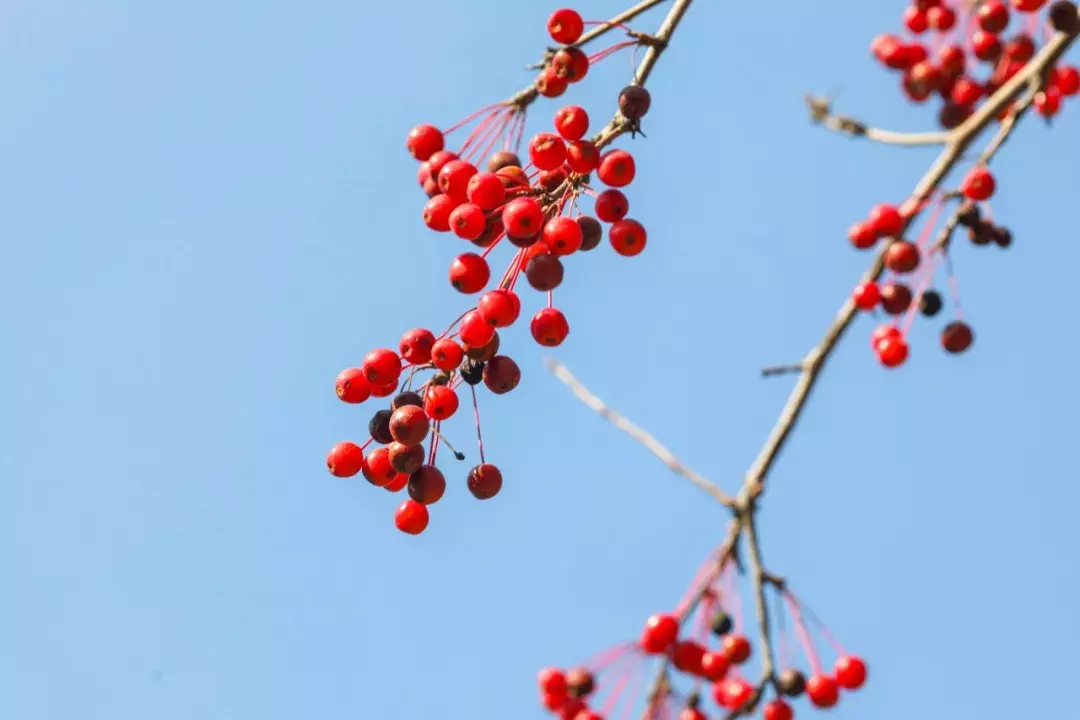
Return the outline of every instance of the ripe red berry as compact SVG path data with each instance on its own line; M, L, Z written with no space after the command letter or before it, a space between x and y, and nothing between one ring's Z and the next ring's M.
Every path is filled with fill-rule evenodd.
M971 44L974 53L979 60L986 61L996 60L1000 55L1002 51L1002 45L999 38L996 34L990 33L983 30L978 30L972 35Z
M589 117L586 111L581 106L565 106L556 112L554 118L554 125L558 133L567 141L576 141L581 139L587 131L589 126Z
M1080 70L1073 66L1058 66L1053 69L1051 79L1051 83L1055 87L1065 96L1072 96L1080 92Z
M864 684L867 676L867 669L865 663L859 658L855 656L843 656L838 658L835 664L835 674L837 682L843 689L853 690L857 689Z
M597 169L599 162L599 152L594 143L588 140L578 140L568 144L566 152L568 165L573 172L581 174L590 173Z
M389 425L391 435L395 441L405 445L418 445L425 439L429 431L430 425L429 419L422 408L412 405L405 405L394 411L390 418Z
M520 381L520 370L515 361L508 356L496 355L489 360L484 367L483 374L484 385L495 394L504 394L513 390Z
M396 473L393 479L392 479L382 487L389 492L399 492L405 488L408 482L409 476L403 473Z
M487 227L487 221L484 213L478 206L471 203L464 203L455 208L448 219L451 229L458 237L468 240L475 240L483 234Z
M452 286L459 291L466 294L470 294L478 292L484 288L490 279L490 267L484 258L474 253L465 253L455 258L451 265L449 275Z
M378 447L365 457L361 468L363 475L371 484L381 487L394 480L397 474L391 463L387 447Z
M817 675L810 678L807 682L806 691L813 705L819 708L829 708L835 706L839 698L839 693L838 686L835 680L830 677L821 675Z
M554 98L563 94L566 90L568 85L567 80L558 76L553 67L549 66L540 73L535 82L535 86L539 94L548 98Z
M442 472L433 465L423 465L409 476L408 491L411 498L417 502L426 505L434 504L444 495L446 487L446 481Z
M951 89L950 96L953 102L960 106L969 107L978 101L982 95L983 89L981 85L970 78L961 75L954 83Z
M494 336L495 328L485 320L477 310L473 310L465 315L460 324L459 335L463 343L472 347L481 347L487 344Z
M1049 86L1044 91L1040 92L1035 96L1034 103L1036 111L1042 116L1048 118L1055 116L1060 111L1061 103L1063 97L1061 92L1057 87Z
M613 223L624 218L629 210L628 200L622 192L614 188L610 188L600 193L595 200L594 209L598 218L604 222Z
M701 657L701 676L706 679L713 682L719 681L725 677L731 664L721 651L708 651Z
M979 201L989 199L993 194L996 188L996 182L994 177L986 167L978 166L970 170L961 183L961 192L969 199Z
M918 246L906 240L899 240L891 243L886 251L884 260L886 266L895 273L900 274L910 273L918 267L920 260L920 252Z
M612 224L609 229L609 239L612 246L618 254L625 256L636 256L644 250L647 239L647 234L643 226L635 220L625 218Z
M1047 0L1012 0L1013 5L1019 12L1034 12L1042 8L1045 4Z
M426 204L423 213L423 220L427 227L438 232L450 232L450 216L459 203L443 193L430 198Z
M937 54L939 63L942 71L951 76L957 75L963 72L966 65L966 54L963 48L955 44L948 44L940 47Z
M722 645L722 650L725 656L731 664L742 664L750 657L751 651L751 646L747 638L741 635L728 635L723 638Z
M585 52L576 47L569 47L558 50L551 59L550 68L556 76L569 83L578 83L587 75L589 68L589 60Z
M441 131L432 125L419 125L411 130L407 137L406 144L407 149L413 157L422 162L428 160L435 153L443 149L444 145L444 137Z
M469 202L485 211L493 210L502 204L505 198L505 187L500 179L495 173L485 172L478 172L470 178L467 187L467 197Z
M857 308L861 310L868 311L874 309L877 305L881 298L880 290L876 282L872 281L866 281L857 286L853 294L853 301Z
M892 205L883 203L875 206L870 212L868 222L879 237L888 237L898 234L902 231L904 219L897 208Z
M533 197L519 197L507 203L502 212L502 221L508 237L522 239L531 237L536 235L541 231L544 219L542 205Z
M706 650L700 643L690 640L675 642L672 648L672 663L681 671L699 677L702 673L701 662Z
M881 305L886 312L892 315L898 315L904 313L911 305L913 298L911 290L907 285L897 282L889 282L879 286L881 297Z
M399 380L396 379L388 383L379 385L375 384L371 384L371 395L374 397L383 398L388 397L394 394L398 388Z
M431 331L421 328L416 328L404 334L401 339L399 345L400 356L413 365L421 365L429 362L431 358L431 351L436 339Z
M961 353L968 349L973 343L974 338L972 329L965 322L955 321L947 325L942 332L941 339L942 345L945 350L952 354L956 354Z
M461 363L464 357L464 351L458 343L449 338L444 338L435 342L432 348L432 363L440 370L448 372L457 368Z
M495 331L489 341L483 345L471 346L467 344L463 344L463 348L467 357L479 363L486 362L495 356L499 349L501 341L497 331Z
M352 404L360 404L369 398L371 394L370 385L361 368L348 368L340 372L336 379L335 386L337 396L343 401Z
M370 351L365 357L362 364L362 368L365 376L372 385L384 385L397 380L401 371L401 361L399 357L394 351L384 348Z
M905 10L903 14L903 21L906 27L913 33L920 34L926 31L928 27L928 20L926 12L921 8L916 5L909 5Z
M561 216L551 218L544 226L541 238L553 254L563 256L571 254L580 248L583 240L583 235L580 225L572 218Z
M528 282L534 289L546 292L559 286L563 280L564 268L561 261L557 256L550 254L539 254L529 260L525 268L525 274Z
M677 720L708 720L707 715L697 707L685 707L678 715Z
M894 338L902 336L900 330L896 325L888 324L877 326L871 335L871 346L876 353L881 342L887 338Z
M426 454L425 449L420 445L407 445L396 441L389 444L386 448L391 466L396 473L410 475L423 465Z
M441 190L452 199L460 203L465 202L468 196L468 184L472 177L478 172L476 167L464 160L456 159L446 163L438 174L438 183Z
M539 344L550 347L559 346L566 338L570 331L568 323L563 313L557 309L549 307L542 309L535 314L531 322L530 329L534 338Z
M927 9L927 20L930 27L939 32L945 32L951 30L954 26L956 22L956 12L943 4Z
M352 442L340 442L333 447L328 454L326 462L328 469L332 475L339 477L351 477L360 472L364 458L362 449Z
M879 360L883 365L889 368L894 368L899 366L905 362L909 353L909 348L907 343L903 338L898 336L894 337L890 336L883 339L878 343L876 347Z
M425 393L423 409L426 414L434 420L440 421L445 420L454 415L459 406L459 399L457 393L447 385L429 387Z
M482 500L489 499L495 496L501 489L503 480L501 472L496 466L489 463L474 466L469 472L467 478L467 486L471 494L476 498Z
M848 231L848 237L850 241L855 248L863 250L868 249L874 246L878 239L878 234L874 226L869 222L857 222L850 227Z
M645 652L649 654L660 654L666 652L675 641L679 630L678 620L671 614L656 614L648 617L640 639L640 644Z
M552 170L562 165L566 158L566 147L564 141L556 134L543 132L535 134L530 141L528 148L530 159L539 170Z
M565 698L568 692L568 688L565 674L561 670L554 668L545 668L538 673L537 681L541 693L552 696Z
M722 681L714 685L714 698L718 704L727 709L733 711L741 710L749 701L755 689L745 680L741 678L730 678Z
M601 182L611 187L623 187L630 184L636 175L636 167L633 157L629 152L622 150L613 150L603 155L599 164L597 174Z
M584 25L581 16L574 10L567 8L562 8L553 12L550 16L547 23L547 29L551 37L555 42L567 45L577 42L583 31Z
M793 720L794 716L793 710L789 704L778 698L766 704L763 710L763 720Z
M478 302L477 310L481 316L487 323L496 328L509 326L516 320L520 311L520 301L514 293L508 290L499 288L488 292L481 296Z
M987 0L977 9L977 16L979 27L986 32L996 34L1002 32L1007 26L1009 22L1009 11L1005 3L998 0Z
M416 535L421 533L427 528L429 521L429 512L426 506L409 498L401 504L395 512L394 520L396 528L407 534Z

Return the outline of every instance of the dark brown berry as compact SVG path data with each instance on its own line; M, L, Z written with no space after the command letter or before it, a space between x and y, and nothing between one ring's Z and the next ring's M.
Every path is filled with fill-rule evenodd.
M590 251L596 248L601 242L603 238L603 227L597 219L591 216L583 215L575 218L582 231L583 240L580 249L582 251Z
M541 291L549 291L559 286L563 280L564 272L564 267L559 257L551 254L535 255L527 264L525 270L526 277L530 285L535 289Z
M494 465L486 463L471 468L467 476L467 486L470 492L475 498L482 500L493 498L500 490L503 482L501 471Z
M491 340L485 345L478 348L474 348L463 343L462 345L467 357L481 362L485 362L496 355L500 346L500 336L496 331Z
M930 317L934 317L939 313L943 306L943 301L941 295L936 291L931 289L924 292L920 300L919 310L923 316Z
M884 310L891 315L898 315L904 313L910 306L913 300L913 296L910 289L907 285L896 282L889 282L882 286L880 290L881 296L881 304Z
M520 381L520 370L515 361L509 357L497 355L486 363L483 373L483 379L486 386L495 394L504 394L514 389Z
M619 110L628 120L635 121L639 120L647 114L651 105L651 96L648 90L642 86L632 84L621 91L618 101Z
M409 496L415 501L428 506L438 501L444 494L446 487L446 482L443 473L436 467L432 465L423 465L410 475L407 488Z
M465 383L474 386L482 382L485 363L468 358L462 364L460 370L461 377Z
M724 636L731 632L733 625L732 618L726 613L722 611L716 614L712 620L710 626L713 633L717 636Z
M1051 24L1055 30L1065 33L1075 33L1080 32L1080 13L1075 3L1067 0L1059 0L1050 6L1048 15Z
M585 668L575 668L570 670L566 674L566 681L570 697L579 699L583 699L589 696L595 690L595 680L592 672Z
M489 159L487 165L488 172L494 173L503 168L510 166L521 167L521 159L515 154L508 151L497 151Z
M788 669L781 672L777 679L777 685L780 692L784 695L790 697L798 697L804 692L806 683L805 676L799 671L795 669Z
M957 216L957 221L959 225L970 228L979 226L981 223L981 212L978 205L967 200L961 207Z
M962 353L970 347L973 343L973 332L968 325L960 321L954 321L946 326L942 332L941 341L943 346L946 351L952 354Z
M984 222L976 226L969 229L969 237L972 243L978 246L984 246L990 244L994 239L994 234L992 226Z
M946 101L940 108L938 117L940 125L945 129L954 129L964 122L970 116L970 110L963 106L958 105L950 101Z
M999 226L994 228L992 234L994 242L1001 248L1007 248L1011 246L1013 238L1010 230L1004 227Z
M431 376L430 383L435 386L441 386L449 384L450 380L450 374L444 371L440 371Z
M389 422L392 415L392 410L384 409L376 412L369 422L369 433L376 443L383 445L388 444L394 440L390 432Z
M423 407L423 401L421 397L418 393L411 391L405 391L395 396L391 403L391 409L392 411L404 406L409 405Z

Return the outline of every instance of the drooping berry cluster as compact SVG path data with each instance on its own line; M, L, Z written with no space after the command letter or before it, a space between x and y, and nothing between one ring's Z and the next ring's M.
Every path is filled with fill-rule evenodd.
M421 533L428 523L427 507L442 498L446 480L435 464L443 423L457 411L462 384L469 384L476 408L475 387L481 384L496 395L514 390L521 378L519 367L501 348L499 331L518 322L523 302L516 289L521 274L533 289L546 294L546 305L534 312L528 325L535 342L551 348L562 344L571 330L565 313L554 305L554 292L563 282L567 257L596 249L601 244L606 223L608 240L617 255L634 256L643 251L648 237L644 225L628 216L629 203L623 191L636 177L634 156L622 149L604 149L620 132L609 128L588 140L590 120L584 107L562 106L554 115L553 131L537 132L528 143L528 164L523 164L518 154L524 136L526 108L540 95L554 97L558 88L584 79L590 65L639 40L623 41L590 57L576 46L587 24L575 10L559 9L550 16L547 26L552 39L565 45L553 53L535 84L510 100L485 107L445 131L428 124L416 126L407 136L406 149L419 162L418 181L428 197L422 219L433 232L454 235L483 250L462 252L450 262L449 281L463 295L479 295L473 307L467 309L438 337L427 328L414 328L401 338L398 349L378 348L367 355L360 367L347 369L338 377L337 394L344 401L358 405L370 397L387 398L403 391L371 421L371 439L364 446L340 442L327 459L331 474L346 477L362 472L370 482L396 491L407 485L411 499L398 507L397 526L407 533ZM633 84L619 93L619 122L636 132L652 101L646 88ZM501 475L495 466L484 464L481 440L481 464L469 474L469 486L484 488L477 496L492 497L501 485ZM495 283L489 260L494 249L512 245L512 259ZM472 131L456 151L447 150L447 135L473 124ZM395 419L407 414L418 430L401 438L394 435ZM593 215L585 214L580 207L587 198L593 200ZM597 191L590 185L593 175L607 188ZM372 441L383 446L364 456L363 451ZM429 372L434 373L413 391L413 383ZM421 444L431 427L430 445L426 453Z
M1076 6L1070 2L1059 2L1048 5L1047 0L987 0L977 3L942 0L915 0L905 10L902 18L908 37L888 33L876 37L871 44L872 53L887 68L902 72L901 88L910 101L921 103L936 95L942 100L938 116L940 125L949 129L961 124L998 88L1018 73L1034 56L1050 30L1073 32L1077 23ZM1054 68L1045 87L1035 98L1035 109L1044 117L1051 118L1060 112L1063 100L1080 92L1080 73L1075 66L1061 65Z
M831 708L839 702L841 690L855 691L865 683L868 671L863 660L846 652L814 615L812 619L838 655L831 672L824 670L804 616L810 612L791 592L781 587L778 592L787 609L779 608L778 617L790 617L811 672L810 678L794 666L786 638L780 630L780 670L756 684L742 674L755 649L743 633L740 602L732 572L726 572L722 582L713 576L702 585L695 584L674 612L649 616L638 640L604 652L595 659L567 672L550 666L538 674L541 704L560 720L604 720L612 716L617 708L632 705L640 689L629 684L642 678L641 665L649 658L660 658L671 674L659 696L648 698L650 718L662 717L670 704L682 704L679 720L708 720L702 705L702 691L707 684L714 704L725 712L748 712L760 705L766 720L792 720L794 713L791 701L805 694L815 708ZM681 691L687 683L693 689L688 694ZM689 682L678 684L674 673ZM771 691L772 699L766 701L764 696Z

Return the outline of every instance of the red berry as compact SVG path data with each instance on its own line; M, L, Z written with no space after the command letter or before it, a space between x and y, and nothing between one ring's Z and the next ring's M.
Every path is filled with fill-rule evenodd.
M567 80L558 76L553 67L550 66L543 70L540 74L535 82L535 86L540 95L550 98L554 98L563 94L566 90L568 85Z
M763 720L793 720L794 716L794 712L790 705L781 699L775 699L764 706L763 713Z
M973 343L974 338L972 329L965 323L959 321L955 321L947 325L942 332L941 339L942 345L946 351L952 354L956 354L961 353L968 349Z
M891 243L885 253L885 265L895 273L900 274L910 273L918 267L920 260L920 252L918 246L908 241L899 240Z
M1060 66L1054 68L1051 83L1065 96L1072 96L1080 92L1080 70L1073 66Z
M450 161L458 159L457 154L451 151L441 150L432 155L427 161L428 166L433 180L437 181L438 175L444 166Z
M485 172L478 172L470 178L467 187L467 197L469 202L485 211L493 210L504 202L505 194L505 187L497 174Z
M1025 12L1034 12L1042 8L1045 4L1047 0L1012 0L1012 4L1018 11Z
M644 250L647 239L647 234L643 226L635 220L629 219L622 219L611 225L609 231L609 240L617 253L624 256L636 256Z
M465 253L460 255L452 262L449 275L452 286L459 291L466 294L470 294L478 292L484 288L490 279L490 267L484 258L474 253Z
M949 75L957 75L964 71L966 63L966 55L963 48L954 44L944 45L938 50L938 60L943 72Z
M378 447L365 457L361 469L365 478L373 485L381 487L394 480L397 474L390 461L389 452L386 447Z
M395 441L387 446L388 455L391 466L396 473L410 475L423 465L426 453L425 449L420 445L408 445Z
M925 32L928 27L928 20L926 12L921 8L915 5L910 5L905 10L903 14L903 21L905 25L912 33L919 34Z
M903 217L895 206L883 203L875 206L871 211L868 218L869 223L879 237L887 237L899 234L902 230L904 221Z
M817 675L810 678L807 682L806 691L813 705L819 708L829 708L835 706L839 698L839 692L837 682L830 677L821 675Z
M587 75L589 68L588 56L583 51L576 47L569 47L558 50L551 59L550 68L557 77L569 83L578 83Z
M363 402L371 396L371 388L361 368L347 368L337 376L335 386L337 396L343 401L352 404L358 404Z
M487 344L495 334L495 327L485 321L483 317L476 309L466 314L460 323L459 336L464 344L478 348Z
M859 222L852 225L848 231L848 237L853 246L859 249L868 249L874 246L879 238L876 230L870 222Z
M871 333L871 346L876 352L881 342L887 338L899 338L901 335L900 329L895 325L888 324L879 326Z
M328 454L326 462L331 474L338 477L351 477L360 472L364 460L363 452L359 446L350 442L340 442L334 446Z
M859 658L855 656L843 656L838 658L835 664L835 673L837 682L843 689L853 690L857 689L864 684L867 676L867 669L865 663Z
M427 528L429 521L429 512L426 506L409 498L401 504L395 512L394 520L396 528L407 534L416 535L421 533Z
M406 144L407 149L413 157L422 162L428 160L435 153L443 149L444 145L444 138L442 132L437 128L431 125L419 125L411 130L407 137Z
M433 465L424 465L411 474L408 485L408 492L411 498L417 502L426 505L434 504L444 495L446 487L446 481L442 472Z
M421 365L430 362L432 348L435 342L435 337L429 330L418 328L405 333L402 337L399 344L399 350L402 357L408 362L414 365Z
M396 392L398 386L399 380L396 379L388 383L379 385L375 384L371 384L371 395L374 397L383 398L392 395Z
M439 232L450 232L450 218L453 210L460 204L445 194L439 194L430 198L424 207L423 220L430 229Z
M972 36L971 43L973 51L977 58L983 61L991 61L997 59L1000 55L1002 51L1002 46L1000 40L996 34L990 33L983 30L977 30Z
M879 288L876 282L872 281L866 281L857 286L853 294L853 301L857 308L861 310L868 311L874 309L880 300L881 296Z
M715 682L724 678L728 671L730 664L722 651L708 651L701 657L701 676L710 681Z
M530 159L535 166L541 170L552 170L562 165L566 158L566 147L564 141L559 136L552 133L538 133L530 140L528 148Z
M567 8L562 8L553 12L547 21L547 28L550 35L555 42L567 45L577 42L583 31L584 25L581 16L574 10Z
M483 372L483 379L485 386L495 394L504 394L513 390L519 384L521 375L520 370L515 361L508 356L496 355L486 362Z
M519 197L509 202L502 211L502 221L508 237L522 239L537 235L541 231L543 222L543 210L541 204L533 197Z
M409 476L403 473L396 473L393 479L386 483L383 488L389 492L399 492L405 488L408 482Z
M385 348L381 348L372 351L365 356L362 365L363 373L371 385L384 385L397 380L401 371L401 361L399 357L394 351Z
M624 218L629 210L629 205L626 196L619 190L612 188L603 191L596 197L594 208L597 217L604 222L613 223Z
M481 316L487 323L496 328L509 326L516 320L520 311L520 301L514 293L505 289L497 289L488 292L481 296L478 302L477 310Z
M414 405L405 405L394 411L390 418L389 425L391 435L395 441L404 445L418 445L426 438L430 427L430 421L423 409Z
M597 169L599 162L599 152L594 143L588 140L579 140L567 144L567 163L573 172L581 174L590 173Z
M708 717L699 709L695 707L686 707L679 713L677 720L708 720Z
M982 86L973 80L965 76L958 77L953 85L950 93L950 97L955 104L965 107L968 107L976 103L982 95L983 90Z
M943 5L932 7L927 10L927 19L930 27L940 32L945 32L950 30L954 27L956 20L956 15L955 10Z
M588 114L581 106L567 106L558 110L554 117L554 125L559 134L567 141L576 141L581 139L588 130L589 122Z
M559 716L560 720L578 720L579 716L583 720L593 720L587 716L591 714L583 700L575 698L569 698L562 706L559 710Z
M438 369L448 372L457 368L461 363L464 357L464 351L458 343L449 338L444 338L436 341L432 348L432 362Z
M977 16L979 27L986 32L996 34L1002 32L1007 26L1009 22L1009 11L1006 5L999 0L987 0L977 9Z
M751 646L747 638L741 635L728 635L723 638L722 645L722 650L725 656L731 664L742 664L750 657L751 651Z
M961 190L964 196L971 200L980 201L987 200L993 195L996 188L996 182L993 176L987 168L978 166L969 171L961 183Z
M672 648L672 661L676 668L683 672L694 675L702 675L702 659L706 651L702 644L692 641L677 641Z
M568 688L565 674L561 670L554 668L545 668L538 673L537 681L541 693L552 696L565 698L568 692Z
M467 478L467 486L470 492L475 498L482 500L493 498L501 489L503 481L501 472L496 466L486 462L473 468L469 472Z
M1035 96L1034 103L1037 112L1042 116L1048 118L1055 116L1060 109L1063 96L1061 92L1057 87L1049 86L1044 91L1040 92Z
M623 187L630 184L635 177L636 169L634 159L629 152L622 150L612 150L603 156L598 167L597 174L601 182L611 187Z
M885 337L877 343L876 348L879 360L883 365L889 368L894 368L899 366L904 363L907 358L909 351L908 345L902 337Z
M475 240L483 234L487 226L487 221L484 213L478 206L471 203L464 203L454 209L449 218L449 223L452 230L458 237L468 240Z
M581 247L583 239L583 234L580 226L573 218L558 216L550 219L544 226L541 238L553 254L563 256L571 254Z
M424 403L424 412L434 420L441 421L452 417L459 407L459 399L457 393L448 386L432 386L425 392Z
M541 309L532 319L530 329L534 338L539 344L550 347L554 347L560 345L568 335L570 330L568 323L563 313L557 309L549 307Z
M733 711L741 710L752 697L754 689L746 680L739 678L730 678L714 685L714 698L718 704L727 709Z
M477 168L467 161L456 159L446 163L438 174L438 183L441 190L452 199L460 203L466 201L468 196L468 185L471 179L477 172Z
M674 616L667 614L656 614L647 619L640 641L643 651L649 654L657 654L664 653L676 640L679 629L679 622Z

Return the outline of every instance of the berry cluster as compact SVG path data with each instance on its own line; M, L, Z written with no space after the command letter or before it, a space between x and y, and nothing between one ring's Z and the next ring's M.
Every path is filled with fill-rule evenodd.
M774 698L762 704L765 720L791 720L795 713L790 701L805 694L815 708L831 708L839 702L841 690L855 691L865 683L868 671L863 660L844 651L827 630L789 590L779 589L812 672L809 678L793 664L781 629L781 662L784 668L755 685L740 672L753 655L753 645L741 631L741 609L731 573L725 573L726 586L723 590L715 577L701 586L693 586L675 612L649 616L638 640L602 653L597 659L568 671L550 667L539 672L538 681L542 705L560 720L605 720L619 706L632 701L637 688L628 688L628 681L640 675L640 664L648 658L658 658L692 684L694 690L684 695L669 679L661 695L647 699L653 712L674 702L682 705L678 720L708 720L701 699L703 686L708 685L715 705L729 712L749 712L765 699L763 695L771 685ZM821 633L835 649L837 657L831 673L824 670L803 614L811 615ZM651 712L647 717L664 717L662 713Z
M573 105L560 108L554 115L553 132L537 132L527 144L528 163L523 164L518 154L524 135L526 109L539 95L553 97L585 77L590 66L622 48L639 45L639 40L623 41L589 57L577 46L586 25L611 25L584 21L573 9L559 9L547 20L550 37L565 46L551 53L543 71L531 87L510 100L480 109L446 131L427 124L416 126L406 137L406 150L420 163L417 180L428 197L422 219L432 231L454 235L483 251L459 253L449 265L449 282L460 293L479 297L439 336L422 327L403 334L397 350L382 348L371 351L359 366L342 371L337 380L337 396L348 404L395 396L388 409L378 410L370 425L371 440L363 446L339 442L326 460L331 473L345 478L361 472L371 483L395 491L407 486L410 498L397 509L397 528L416 535L428 525L428 506L441 499L447 482L435 463L439 445L446 442L440 425L457 411L461 386L468 383L476 410L475 387L481 384L496 395L512 391L520 381L520 370L514 360L502 351L499 331L517 323L523 302L516 289L521 274L532 289L546 294L546 305L535 312L528 325L535 342L551 348L562 344L571 330L566 315L554 305L554 291L563 282L567 257L599 247L607 224L607 237L616 254L633 257L643 251L648 236L642 224L628 216L629 204L623 189L635 179L635 158L624 149L603 150L622 130L637 131L652 102L647 89L635 84L620 91L618 125L587 139L590 122L586 109ZM501 474L495 466L484 463L481 439L481 464L469 472L468 487L480 499L492 497L501 488ZM512 258L499 280L492 285L491 252L506 244L513 247ZM475 127L456 151L447 150L447 136L473 123ZM593 215L583 213L581 207L584 198L593 200ZM433 374L413 391L413 382L429 371ZM363 450L372 442L384 445L365 456ZM596 191L590 183L593 174L606 188ZM421 445L431 429L431 445L426 452ZM479 434L479 410L474 413Z
M902 72L901 89L912 102L923 103L936 94L942 99L938 119L942 127L952 128L961 124L999 87L1018 73L1037 52L1040 40L1048 36L1047 28L1073 33L1077 25L1076 6L1070 2L1057 2L1047 7L1047 0L987 0L977 3L942 0L914 0L903 12L903 25L914 38L906 39L894 34L879 35L871 44L872 53L885 67ZM1060 112L1063 100L1080 92L1080 72L1076 67L1063 65L1053 69L1046 86L1035 98L1035 109L1047 119ZM1012 34L1006 35L1011 22L1018 27ZM931 35L926 42L915 38Z

